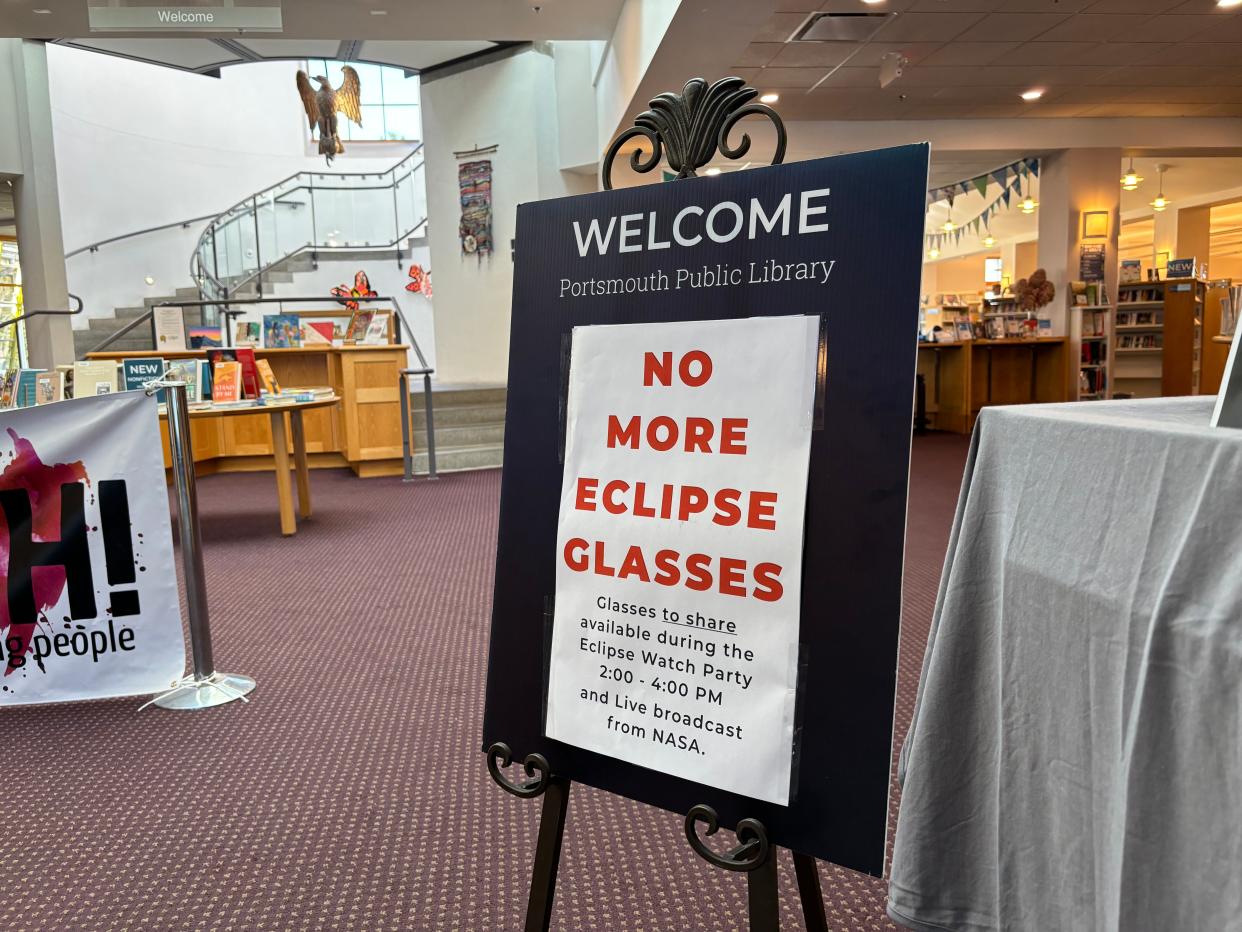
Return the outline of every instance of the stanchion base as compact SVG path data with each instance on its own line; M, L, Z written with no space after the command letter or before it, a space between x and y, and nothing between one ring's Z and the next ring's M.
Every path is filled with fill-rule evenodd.
M171 690L151 700L146 704L174 710L191 710L208 708L220 705L239 699L246 702L245 696L256 688L256 681L248 676L217 673L208 678L196 679L192 676L185 678Z

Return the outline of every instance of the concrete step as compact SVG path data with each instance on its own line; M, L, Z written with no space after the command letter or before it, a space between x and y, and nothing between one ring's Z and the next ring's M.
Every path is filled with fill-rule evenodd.
M153 346L149 331L144 331L136 334L132 332L114 341L105 349L109 351L116 351L151 350ZM82 359L85 353L92 350L108 335L88 330L74 331L75 358Z
M465 387L460 388L454 387L433 388L433 403L436 410L453 406L464 405L472 406L486 404L504 406L507 396L507 389L502 386L486 386L477 388ZM412 395L416 409L423 408L422 391L413 391Z
M504 438L504 423L454 426L444 426L437 422L435 430L437 454L457 449L487 445L502 445ZM426 428L414 428L412 439L415 451L426 449Z
M485 444L444 450L437 447L437 472L451 472L500 467L503 462L503 444ZM427 474L427 456L425 450L420 450L414 454L414 470L416 474Z
M505 418L505 406L501 404L485 404L475 405L455 404L441 405L433 392L434 415L436 427L460 426L491 423L503 425ZM422 393L411 396L411 407L412 423L417 430L425 428L425 411Z

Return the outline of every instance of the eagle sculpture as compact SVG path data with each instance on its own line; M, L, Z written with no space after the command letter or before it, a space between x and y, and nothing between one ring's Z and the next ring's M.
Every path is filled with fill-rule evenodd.
M360 104L360 80L357 71L349 66L343 66L343 82L339 88L333 89L327 77L317 76L313 79L320 84L317 91L311 86L311 80L305 71L298 70L296 81L312 133L318 125L319 135L318 153L325 156L327 164L331 166L334 156L345 151L338 130L337 111L341 113L361 127L362 123Z

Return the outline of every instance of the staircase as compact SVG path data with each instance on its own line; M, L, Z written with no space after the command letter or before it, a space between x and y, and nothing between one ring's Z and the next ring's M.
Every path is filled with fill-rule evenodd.
M505 387L437 386L434 390L434 407L437 472L448 472L501 467L503 460L504 427L507 393ZM427 470L425 409L421 391L411 395L411 410L413 421L414 470L416 474L425 474Z

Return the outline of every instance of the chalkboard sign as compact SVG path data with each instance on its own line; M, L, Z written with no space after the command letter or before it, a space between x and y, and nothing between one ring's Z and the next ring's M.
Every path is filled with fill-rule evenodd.
M916 145L522 205L518 211L504 466L483 744L506 743L518 759L538 751L555 774L683 814L701 802L716 808L724 826L757 817L775 844L873 874L882 872L887 819L928 148Z
M1100 282L1105 280L1105 253L1106 247L1102 244L1085 244L1080 247L1080 266L1079 277L1082 281L1091 282Z

